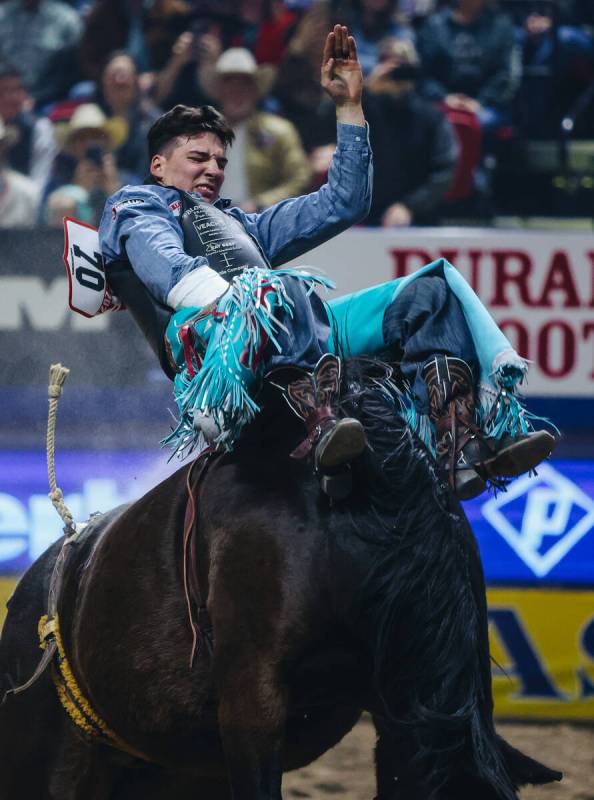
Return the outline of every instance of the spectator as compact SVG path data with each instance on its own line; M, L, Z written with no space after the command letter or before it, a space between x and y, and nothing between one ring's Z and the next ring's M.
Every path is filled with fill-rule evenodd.
M12 64L19 64L26 89L34 99L37 106L63 97L71 85L76 82L78 74L76 56L77 47L82 31L82 24L77 12L66 4L55 0L10 0L0 5L0 60Z
M445 9L429 17L419 34L419 49L425 77L421 91L428 99L443 101L451 108L465 110L477 114L484 132L490 133L507 122L510 105L519 82L520 70L519 54L515 46L513 25L507 16L491 8L487 0L457 0L453 9Z
M294 31L299 19L298 13L294 10L287 8L284 3L277 0L267 0L267 12L263 17L254 49L254 54L258 63L280 64L285 53L287 45Z
M398 12L405 20L415 28L431 14L434 13L438 4L438 0L401 0L398 4Z
M309 61L303 56L297 53L288 53L280 64L269 102L271 108L290 121L296 127L305 150L309 154L317 147L336 143L336 132L335 107L320 85L319 68L314 71L310 69Z
M95 217L90 201L89 192L82 187L74 184L69 184L53 190L47 199L43 216L43 222L50 227L62 228L64 216L71 217L87 223L94 223Z
M79 106L68 123L55 130L62 147L56 158L52 176L46 190L41 215L42 221L50 222L50 210L58 204L54 193L59 190L58 197L62 200L69 195L82 210L81 221L98 224L106 198L128 182L118 170L114 153L127 135L126 124L116 118L108 120L97 104L87 103Z
M200 31L184 31L173 44L170 56L164 67L156 76L153 95L157 104L168 109L178 104L197 106L212 103L211 93L214 79L214 68L223 48L215 26Z
M388 227L400 227L421 223L425 224L438 222L438 210L452 180L457 157L457 146L453 130L442 112L420 96L415 89L415 82L418 72L418 57L412 41L393 40L385 42L381 49L380 62L366 81L364 104L365 116L369 123L371 144L374 155L374 177L372 206L366 224Z
M353 0L353 5L351 13L350 26L357 43L357 51L364 78L368 76L379 61L379 43L386 38L414 41L414 35L411 29L399 23L395 16L398 0Z
M580 95L588 89L594 79L594 44L590 35L578 25L581 15L573 5L566 4L558 10L547 4L541 5L534 4L518 22L517 38L521 47L524 76L516 107L518 124L525 135L532 137L549 137L557 134L563 117L568 113ZM584 119L591 123L591 115L584 115L577 120L577 131L590 136L594 133L591 125L582 126Z
M141 182L148 170L147 131L161 113L147 97L142 95L140 91L137 71L133 59L123 51L113 53L109 58L102 73L98 102L108 117L126 120L127 137L115 152L117 165L119 169L129 173L129 182Z
M288 49L290 53L298 55L306 59L313 74L319 74L319 53L323 51L325 41L328 29L332 26L333 10L333 0L318 0L310 8L300 21L289 44Z
M186 30L192 11L192 3L185 0L126 0L97 0L87 17L80 49L80 60L85 77L99 82L102 69L109 54L117 50L123 50L130 55L141 73L162 69L166 63L174 42L182 31Z
M258 63L266 63L278 65L283 57L287 43L298 21L299 17L295 10L288 9L283 2L276 0L240 0L238 11L234 16L236 28L232 35L229 43L234 47L241 46L250 50L254 55Z
M160 105L167 107L180 103L194 105L208 104L213 91L214 67L223 50L233 47L244 47L253 53L258 63L278 65L282 59L288 41L299 17L297 11L288 9L278 0L244 0L234 4L202 0L200 14L174 44L169 59L157 77L155 98ZM320 71L317 65L316 74Z
M257 110L258 100L270 86L270 73L262 68L258 68L253 55L245 48L231 48L222 54L216 65L216 96L221 110L235 131L235 142L229 153L229 160L226 170L226 189L234 202L249 212L267 207L281 200L301 194L309 186L310 174L307 159L295 127L288 121L278 116Z
M40 193L38 188L32 180L9 167L7 163L7 157L10 146L14 144L18 135L15 129L5 125L4 121L0 117L0 228L8 228L21 227L32 228L36 223Z
M7 155L8 165L13 169L30 177L41 191L48 179L51 167L56 151L52 124L49 119L35 114L32 109L32 101L24 87L20 70L9 65L0 66L0 115L6 123L17 130L18 138L15 144L9 148Z

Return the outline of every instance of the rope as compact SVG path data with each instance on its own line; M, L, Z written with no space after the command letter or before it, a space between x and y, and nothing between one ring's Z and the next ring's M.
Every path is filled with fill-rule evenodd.
M55 468L55 430L58 402L62 392L62 387L71 370L58 363L50 366L48 393L49 405L46 447L47 455L48 478L51 491L49 495L53 505L65 524L65 536L73 535L76 531L73 517L64 500L62 490L56 485Z
M43 615L38 622L38 631L41 649L46 649L48 641L54 641L56 645L58 672L53 674L52 678L61 704L73 722L91 738L125 752L134 757L148 762L152 761L146 754L130 745L109 728L102 718L98 715L82 692L75 678L67 658L62 640L58 614L52 620L47 615Z

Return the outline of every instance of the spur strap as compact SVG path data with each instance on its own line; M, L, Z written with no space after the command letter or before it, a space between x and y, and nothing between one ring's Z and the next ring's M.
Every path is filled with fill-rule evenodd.
M325 431L336 421L336 417L330 406L322 406L311 411L305 419L307 434L306 438L290 453L290 457L299 460L304 459L312 450L318 442Z

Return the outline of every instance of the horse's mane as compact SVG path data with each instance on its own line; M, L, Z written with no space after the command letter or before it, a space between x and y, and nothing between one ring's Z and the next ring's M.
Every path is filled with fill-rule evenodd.
M496 741L491 719L490 671L484 581L477 547L472 531L427 448L409 427L405 418L410 402L406 385L394 379L391 368L375 360L355 360L347 363L342 404L345 412L359 418L366 430L371 451L354 466L354 494L347 507L355 534L371 542L374 554L368 578L356 603L367 612L366 626L374 635L375 680L383 702L382 713L390 723L416 737L418 746L417 771L426 778L427 798L431 798L465 760L467 769L491 785L502 799L517 797Z

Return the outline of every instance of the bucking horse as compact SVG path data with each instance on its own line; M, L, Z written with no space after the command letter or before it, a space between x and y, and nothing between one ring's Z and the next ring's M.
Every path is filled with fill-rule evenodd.
M464 514L428 451L402 418L400 384L379 361L348 361L342 381L342 410L363 422L370 447L352 466L353 492L340 502L324 496L308 464L287 457L301 437L301 426L271 385L262 389L261 412L231 453L203 457L180 469L137 501L92 519L69 548L68 565L54 594L55 626L45 633L50 577L63 549L58 541L24 575L11 599L0 645L0 798L47 800L190 800L280 800L282 772L307 765L341 740L367 710L377 730L376 762L377 800L514 800L520 785L558 780L562 776L509 746L494 729L485 585L476 542ZM56 657L25 692L10 691L29 680L40 660L41 646L57 641Z

